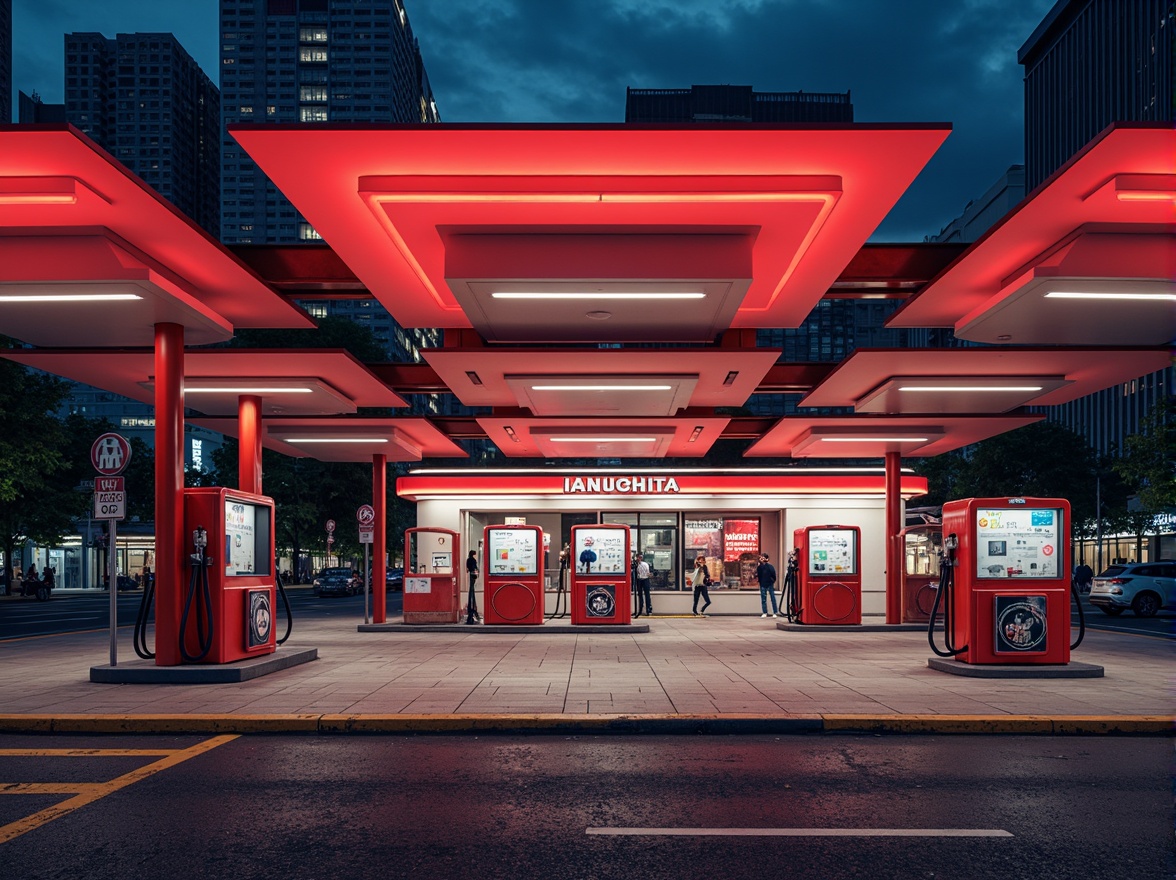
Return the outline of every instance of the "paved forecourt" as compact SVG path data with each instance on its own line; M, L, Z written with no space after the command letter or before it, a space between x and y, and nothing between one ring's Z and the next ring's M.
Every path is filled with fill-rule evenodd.
M772 732L849 730L999 733L1172 733L1172 641L1091 630L1072 659L1105 668L1103 677L1063 679L961 677L933 670L925 632L823 632L819 626L798 633L757 617L650 618L647 632L566 634L463 632L357 632L357 620L296 621L293 639L278 652L317 649L318 659L251 680L220 684L109 684L89 681L90 669L108 661L109 633L98 631L0 642L0 731L219 732L288 731L321 732L502 730L614 732ZM129 627L119 631L121 664L143 663L132 654Z

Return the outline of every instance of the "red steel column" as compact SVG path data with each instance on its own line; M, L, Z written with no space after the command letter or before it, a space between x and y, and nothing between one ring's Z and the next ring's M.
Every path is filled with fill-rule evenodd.
M888 451L885 456L885 526L886 548L886 624L899 624L902 620L902 574L904 562L903 549L900 542L900 533L903 526L901 487L901 453Z
M186 544L183 533L184 418L183 413L184 332L183 325L168 323L155 324L155 537L156 585L155 608L156 630L156 666L180 666L179 635L185 584Z
M386 623L386 532L387 506L386 502L387 480L387 457L383 454L373 454L372 486L373 506L375 514L374 524L372 569L373 623Z
M239 473L238 488L243 491L262 495L262 439L260 419L261 415L262 397L255 395L241 395L238 402L239 406Z

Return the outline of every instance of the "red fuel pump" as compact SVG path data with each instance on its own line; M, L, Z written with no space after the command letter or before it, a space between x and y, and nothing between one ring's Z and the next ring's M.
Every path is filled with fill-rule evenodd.
M588 524L571 526L571 621L574 625L595 624L630 624L632 619L631 539L629 526L621 524Z
M801 528L794 531L794 546L798 554L799 567L800 623L816 625L853 625L862 623L860 556L860 528L856 526L826 525Z
M938 522L927 522L905 528L900 533L899 538L902 543L904 560L902 583L902 621L906 623L928 623L934 603L940 577L940 552L942 548L942 525Z
M274 501L267 497L225 488L203 487L183 490L185 534L191 536L188 588L184 595L178 632L169 632L170 622L157 619L156 640L179 639L181 657L188 663L226 663L276 651L274 623L275 591Z
M542 624L544 620L544 566L542 529L536 525L485 526L483 544L485 555L483 612L485 624L526 625Z
M403 611L403 623L410 625L457 623L460 612L458 565L461 561L458 534L450 530L437 528L419 527L405 530L405 561Z
M949 502L943 506L946 585L940 589L945 607L945 624L948 652L935 652L972 664L1067 664L1070 652L1070 504L1064 499L1036 498L976 498Z

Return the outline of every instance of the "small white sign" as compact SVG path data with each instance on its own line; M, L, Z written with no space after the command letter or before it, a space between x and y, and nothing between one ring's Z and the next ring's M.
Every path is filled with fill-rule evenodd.
M405 593L420 593L427 594L431 592L431 578L423 577L405 577Z
M374 528L366 528L361 526L359 529L359 542L362 544L374 544Z
M126 515L126 492L102 492L96 491L94 495L94 519L123 520Z

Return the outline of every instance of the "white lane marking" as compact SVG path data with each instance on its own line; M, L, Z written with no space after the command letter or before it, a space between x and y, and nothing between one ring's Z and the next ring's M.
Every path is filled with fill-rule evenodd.
M682 828L590 827L585 830L588 835L631 836L765 836L788 837L1014 837L1011 833L1002 829L949 829L885 828Z

